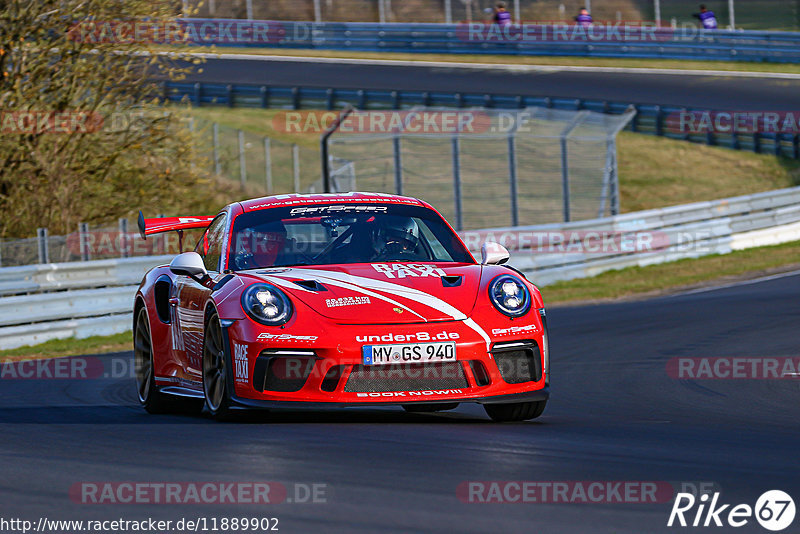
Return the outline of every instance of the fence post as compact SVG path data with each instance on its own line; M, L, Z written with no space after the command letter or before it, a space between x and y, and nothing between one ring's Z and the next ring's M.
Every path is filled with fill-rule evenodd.
M452 24L453 21L452 16L452 7L451 0L444 0L445 19L445 23L448 24Z
M38 255L39 263L44 264L49 263L49 245L48 232L47 228L37 228L37 235Z
M560 141L561 149L561 163L562 185L563 211L563 216L564 222L570 222L570 199L569 178L567 144L567 134L562 134Z
M393 149L394 169L395 191L397 195L403 195L402 169L401 146L400 137L396 134L393 139Z
M513 134L508 136L508 154L509 176L510 203L511 207L511 226L519 226L518 199L517 165L515 146L515 138Z
M2 267L2 240L0 237L0 267Z
M514 0L514 14L515 22L520 25L521 19L521 15L520 10L521 12L520 0Z
M247 0L246 4L247 16L248 20L253 20L254 16L253 7L253 1L251 0Z
M569 180L568 157L568 138L572 131L582 122L589 112L585 110L578 112L575 116L560 134L561 154L562 189L563 201L564 222L569 222L571 218L570 213L570 193Z
M384 0L378 0L379 20L380 24L386 23L386 18L385 5Z
M265 161L265 173L267 192L268 195L271 195L273 191L272 164L271 159L271 143L270 138L266 137L264 139Z
M79 223L78 227L79 237L79 245L80 251L81 261L89 261L91 257L88 240L89 230L87 223Z
M118 222L119 236L120 257L125 258L130 257L130 253L128 249L127 243L128 239L128 222L127 218L120 218Z
M219 125L215 122L212 129L213 139L213 155L215 168L215 172L217 175L221 175L221 167L219 149Z
M246 187L246 169L245 146L244 131L240 129L238 132L239 161L240 171L240 178L241 188L243 192Z
M462 206L461 189L460 164L460 154L459 139L457 135L452 138L452 159L453 175L454 201L456 230L460 232L463 228Z
M294 191L295 193L299 193L300 189L300 171L299 150L299 146L293 143L292 148L293 169Z
M209 0L209 14L213 17L216 13L216 0Z
M319 23L322 22L321 1L322 0L314 0L314 6L315 22Z

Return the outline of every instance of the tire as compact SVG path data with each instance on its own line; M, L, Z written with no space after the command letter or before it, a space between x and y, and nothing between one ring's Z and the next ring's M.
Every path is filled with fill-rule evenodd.
M546 406L547 400L531 402L502 404L485 404L484 408L487 414L493 421L500 422L509 422L529 420L539 417L543 412Z
M148 413L155 414L168 412L168 400L164 394L160 392L155 383L154 374L154 359L148 314L146 309L143 305L137 314L136 323L133 335L134 349L134 360L137 388L137 396L140 403Z
M211 417L217 420L226 420L231 418L231 409L230 394L228 390L228 367L221 326L218 315L214 311L207 322L204 336L202 365L203 369L203 387L205 400L204 409Z
M459 403L430 404L429 404L422 403L418 404L406 404L402 406L405 411L413 413L429 413L450 410L457 408Z

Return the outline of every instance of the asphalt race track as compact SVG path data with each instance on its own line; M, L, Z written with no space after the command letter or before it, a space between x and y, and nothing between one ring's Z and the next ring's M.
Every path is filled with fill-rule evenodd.
M105 378L78 380L2 380L0 404L0 501L18 517L30 519L174 519L217 516L279 517L280 532L651 532L688 530L665 528L673 497L655 504L628 503L486 504L461 502L455 491L463 481L663 481L678 489L684 483L710 482L722 492L722 502L753 504L765 490L781 489L800 499L800 427L797 416L799 380L679 380L667 376L667 361L674 357L761 357L799 355L800 273L754 283L640 302L552 309L549 314L554 375L551 401L543 416L533 423L491 424L478 406L466 405L448 414L408 414L396 407L315 412L285 411L250 416L234 423L216 423L196 414L150 416L136 405L133 378ZM187 482L279 481L289 488L296 483L327 483L326 503L174 505L139 505L79 504L69 498L70 487L85 481ZM130 354L104 355L103 362L130 362ZM753 521L736 532L766 532Z
M214 83L269 84L279 86L298 86L360 89L482 93L592 99L708 109L743 111L777 110L797 111L800 80L763 77L742 77L703 75L569 71L539 72L512 72L495 69L467 69L459 68L355 64L309 61L277 61L234 59L210 59L200 67L203 71L189 75L188 80Z

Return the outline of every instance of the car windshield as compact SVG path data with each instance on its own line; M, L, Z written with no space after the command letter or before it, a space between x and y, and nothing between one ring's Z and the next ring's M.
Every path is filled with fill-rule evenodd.
M473 263L474 261L459 239L436 212L428 208L417 206L366 203L362 204L351 203L271 208L244 213L236 217L231 238L229 269L236 270L284 266L341 264L396 261Z

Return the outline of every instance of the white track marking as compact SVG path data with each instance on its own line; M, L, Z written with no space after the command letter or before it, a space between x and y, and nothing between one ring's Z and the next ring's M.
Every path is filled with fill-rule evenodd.
M800 80L800 74L768 72L711 70L671 69L624 67L564 66L554 65L532 65L462 62L371 59L361 58L296 56L192 52L186 53L160 52L161 55L182 56L192 56L207 59L316 63L382 66L415 67L446 68L473 70L505 71L515 73L541 73L545 74L563 72L607 73L688 76L710 76L748 78L767 78Z
M745 280L728 284L718 286L696 289L670 295L666 298L671 298L714 291L741 286L750 285L763 282L787 277L800 275L800 270L799 270L789 272L776 274L749 280Z

